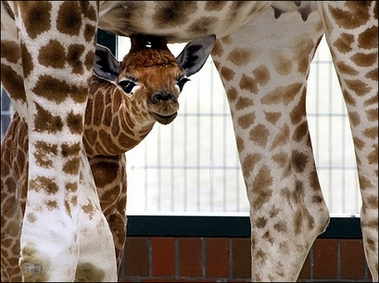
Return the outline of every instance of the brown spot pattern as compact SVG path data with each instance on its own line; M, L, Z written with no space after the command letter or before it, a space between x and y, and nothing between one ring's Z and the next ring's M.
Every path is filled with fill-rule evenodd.
M37 216L33 213L29 213L26 215L26 219L31 223L33 223L37 220Z
M50 211L54 209L58 209L58 205L56 201L52 201L50 200L46 202L46 207L47 205L48 210L50 210Z
M62 168L63 172L72 175L78 175L79 173L80 163L80 159L79 157L77 158L73 158L69 160L66 161Z
M212 28L215 24L217 22L217 18L215 17L203 17L195 21L189 26L188 30L196 34L211 34L212 32Z
M370 154L368 154L367 159L370 165L371 164L378 164L378 145L376 145L378 144L374 145Z
M1 40L1 58L5 58L11 63L17 63L21 56L20 52L20 48L19 45L12 41L5 40Z
M266 231L263 236L262 238L268 242L272 244L274 241L274 240L271 236L269 231Z
M255 113L248 113L238 118L238 124L242 129L246 129L247 128L253 124L255 120Z
M25 44L21 43L20 47L21 51L22 60L23 74L26 79L30 74L34 67L32 58L30 54L28 49L26 48Z
M235 106L236 110L241 110L247 107L253 106L254 104L253 100L249 98L243 97L238 97L238 99Z
M366 83L361 81L362 80L345 80L345 82L347 86L349 89L354 91L357 95L362 96L366 95L367 93L371 91L371 87L367 84Z
M303 86L302 83L294 83L287 86L286 87L280 86L276 87L274 90L268 93L261 99L261 103L269 105L281 103L281 102L287 105L291 102L293 101L293 100L300 91L300 90Z
M71 219L71 209L70 205L66 199L64 202L64 204L67 216L68 215Z
M63 102L68 95L77 103L82 103L86 102L88 93L87 87L83 86L78 88L77 86L71 85L67 82L53 77L49 75L42 75L36 85L33 90L36 94L46 98L47 99L55 102L59 104Z
M365 76L365 78L370 79L373 81L378 81L378 68L376 68L373 70L368 72Z
M305 169L308 162L309 158L307 155L296 150L295 149L292 153L292 160L293 168L295 172L300 173L304 172Z
M280 210L273 205L269 212L270 219L271 218L273 218L277 216L280 212Z
M36 141L35 145L35 150L34 157L38 165L45 168L51 168L53 164L53 162L51 159L52 156L57 156L58 154L58 150L57 145L51 144L46 143L42 141Z
M39 53L38 58L39 63L47 67L51 67L57 69L63 69L65 65L66 59L66 55L64 47L56 40L50 40L48 44L42 47Z
M336 63L336 67L338 70L338 72L343 73L345 74L355 76L353 75L358 75L359 72L355 69L351 67L345 63L341 61L337 62Z
M257 162L258 162L261 160L261 156L258 154L248 154L244 159L242 162L242 168L245 178L248 178L251 174Z
M256 260L260 262L261 265L265 265L265 261L266 262L268 257L267 256L267 255L263 250L259 249L256 253L256 257L255 255Z
M14 71L11 67L3 65L1 67L1 81L4 87L7 91L13 98L14 99L19 100L26 101L26 99L24 87L24 79Z
M88 24L86 24L84 30L84 37L87 42L92 42L93 39L96 34L96 27L92 25Z
M305 121L299 125L294 132L293 136L293 140L297 142L300 142L304 137L308 136L308 126L307 121Z
M238 90L237 92L236 88L232 87L233 88L228 89L227 93L227 97L229 101L229 102L233 102L237 99L238 95Z
M225 67L222 67L220 70L220 74L226 81L230 81L234 78L235 72L229 68Z
M378 127L376 126L377 127L367 128L363 131L364 136L372 140L375 140L378 136Z
M79 44L72 44L74 45L70 45L68 49L67 59L67 63L72 67L72 72L76 74L83 74L84 71L83 66L83 62L80 58L82 55L84 51L84 46L83 46Z
M96 21L97 19L97 15L96 11L94 7L94 5L89 5L91 4L87 1L79 1L79 3L82 14L92 21ZM98 7L97 8L98 10Z
M76 192L77 190L77 184L75 183L67 183L65 186L66 190L69 192Z
M263 217L258 217L255 224L256 227L261 229L265 227L267 222L267 219Z
M379 47L377 46L378 38L378 28L377 26L373 26L373 27L367 29L358 35L358 45L360 48L367 49L373 49Z
M251 130L249 136L250 136L250 140L254 142L257 145L263 147L265 147L267 143L268 139L268 138L270 135L269 131L264 125L260 124L259 124Z
M59 10L58 13L57 21L56 23L58 31L64 34L73 35L71 36L78 35L79 35L82 24L82 15L81 10L78 4L78 2L70 1L66 1L61 5Z
M257 82L254 78L247 76L244 73L239 83L239 87L243 90L247 90L255 94L259 91L258 90Z
M277 222L274 226L273 226L276 231L285 233L286 231L287 233L287 226L286 222L282 221Z
M50 16L50 12L52 7L51 3L45 2L21 1L20 6L22 6L21 11L21 16L24 21L25 28L30 38L34 39L40 34L46 31L50 30L51 26Z
M292 61L288 58L287 58L283 52L276 52L271 55L275 70L277 71L277 73L283 76L290 74L290 73L292 69Z
M294 223L294 231L295 235L296 235L300 234L302 230L301 228L303 220L303 214L301 210L299 209L296 211L295 211L293 219Z
M87 70L92 70L93 66L94 58L95 53L92 51L90 51L86 54L84 64Z
M267 166L263 166L259 171L256 176L253 182L253 188L252 192L253 194L253 198L252 205L255 210L259 210L263 205L271 199L272 193L273 191L269 188L271 187L273 183L273 179L271 175L271 171Z
M237 136L236 139L236 143L238 152L242 152L244 149L244 142L242 138Z
M250 61L252 57L252 51L248 49L244 48L237 48L235 49L229 53L228 58L227 56L228 61L232 62L235 65L240 67L241 66L247 65Z
M368 10L364 8L365 2L357 1L349 1L351 2L346 2L345 7L349 10L343 10L339 8L334 8L329 5L329 9L332 16L335 20L338 26L343 27L349 29L353 29L357 28L362 25L363 25L367 22L369 18L369 14Z
M343 32L340 36L333 44L337 49L339 52L344 54L351 51L352 50L351 46L354 41L354 36L350 34L344 33Z
M188 22L188 17L197 11L197 6L196 2L173 1L171 2L167 2L159 6L154 13L152 18L154 22L154 26L161 29L169 28L172 26L179 26L184 24Z
M300 98L299 102L295 105L290 114L291 121L293 124L297 124L298 123L306 116L306 106L305 102L306 96L306 88L303 88L302 94L303 94Z
M278 167L284 168L284 167L288 162L288 157L287 153L283 152L275 154L272 158L272 160L278 164L280 166Z
M39 132L41 132L56 133L61 131L63 127L63 123L60 116L53 116L50 112L44 109L38 104L36 104L36 113L34 122L35 124L35 130Z
M81 207L84 213L88 215L89 219L91 220L95 212L95 209L91 203L90 203L86 205L82 205Z
M81 147L80 143L77 143L73 145L66 144L62 144L61 149L62 155L63 157L78 156L79 153L81 149Z
M73 112L70 112L67 117L67 125L69 128L71 133L74 134L81 134L83 131L83 120L82 115L78 114L74 114Z
M342 92L346 103L350 105L355 106L356 102L355 100L348 90L343 90L343 92Z
M265 116L267 121L272 124L275 125L282 115L280 112L265 112Z
M374 122L378 120L378 109L372 109L370 110L366 110L366 116L368 121Z
M260 66L253 70L253 73L254 77L259 85L262 86L266 85L270 80L270 75L269 71L266 66L262 65L260 65Z
M364 102L364 107L373 106L375 106L376 109L378 106L378 97L379 99L378 95L373 95L373 96Z
M206 11L219 11L223 9L226 3L225 1L206 1L205 8Z
M213 48L211 53L212 55L212 57L217 56L221 57L224 51L223 52L223 48L221 44L220 45L220 40L216 40L216 41ZM216 67L219 68L219 62L216 62L215 60Z
M49 195L56 194L59 190L58 186L55 181L55 180L42 176L39 176L32 180L30 182L29 190L34 190L38 192L40 192L42 191Z
M285 124L280 130L276 137L275 138L272 145L271 149L275 149L277 147L282 145L287 144L287 143L289 139L290 130L288 126L288 125Z
M358 66L363 67L367 67L377 64L378 57L378 53L372 53L368 54L362 53L357 53L351 57L351 60Z

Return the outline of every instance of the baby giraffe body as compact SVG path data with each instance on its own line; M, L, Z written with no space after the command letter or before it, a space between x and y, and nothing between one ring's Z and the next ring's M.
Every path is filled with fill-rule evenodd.
M164 38L139 35L131 36L132 44L130 52L125 56L122 62L118 62L107 48L97 45L93 77L90 83L90 91L86 111L83 141L97 190L101 208L109 225L113 238L118 269L119 269L126 236L126 193L127 189L125 152L140 143L152 129L156 121L162 124L168 124L174 120L179 108L178 97L189 76L198 71L203 66L212 48L216 37L212 36L194 41L188 44L177 58L170 53ZM16 111L2 143L1 192L2 199L1 212L1 281L21 281L21 271L19 267L21 228L25 210L28 174L27 139L27 125ZM90 281L102 279L102 272L93 273L90 265L83 264L76 272L76 281ZM92 204L82 205L82 209L91 220L91 215L97 208ZM45 203L50 209L54 209L55 203ZM81 178L85 172L81 172ZM86 233L80 233L83 237Z

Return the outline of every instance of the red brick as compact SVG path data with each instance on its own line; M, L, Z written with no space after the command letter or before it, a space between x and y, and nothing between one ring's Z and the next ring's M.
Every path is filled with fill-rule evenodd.
M173 276L175 272L175 246L173 237L154 237L151 239L152 253L152 276Z
M226 238L206 238L206 277L229 277L229 240Z
M197 279L185 278L173 278L167 277L169 278L152 278L144 279L140 282L219 282L215 279L205 279L201 278Z
M202 251L201 238L179 238L179 276L195 276L202 277Z
M129 278L127 279L120 277L119 276L118 282L139 282L137 281L133 278Z
M232 267L233 272L232 277L235 278L251 278L251 246L249 238L234 238L232 241L232 251L233 269Z
M299 275L298 279L310 279L311 276L310 275L311 268L310 259L310 255L309 253L304 263Z
M313 266L314 272L314 279L337 279L337 239L317 239L313 245L314 267Z
M340 240L341 258L341 279L360 279L364 278L365 274L365 258L363 248L362 240Z
M125 276L148 276L149 272L148 271L148 242L147 238L143 237L127 237L125 246L124 255Z

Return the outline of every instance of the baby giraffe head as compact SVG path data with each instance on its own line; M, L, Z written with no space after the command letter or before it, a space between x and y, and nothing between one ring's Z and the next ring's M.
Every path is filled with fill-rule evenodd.
M128 99L151 119L157 121L162 124L167 124L173 121L176 116L179 108L178 97L189 77L201 69L208 57L213 47L215 40L215 36L213 35L193 41L187 44L181 53L176 59L168 48L166 38L140 34L131 36L131 48L129 53L124 57L122 62L118 62L108 49L102 46L97 45L94 73L102 79L109 81L122 90Z

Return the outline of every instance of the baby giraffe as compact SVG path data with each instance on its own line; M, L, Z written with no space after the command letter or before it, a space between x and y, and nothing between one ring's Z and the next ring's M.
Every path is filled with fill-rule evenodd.
M213 47L215 40L214 35L188 43L177 58L172 55L164 38L134 34L131 38L131 50L120 63L107 48L97 45L94 72L90 84L90 92L86 110L83 142L91 168L102 210L108 222L113 237L118 271L120 266L121 259L126 237L126 192L127 188L125 152L139 144L152 129L156 121L162 124L168 124L174 120L179 108L178 97L189 77L201 69ZM21 272L19 266L21 229L24 215L27 190L28 155L27 150L27 125L16 111L1 146L1 281L21 281ZM97 281L101 275L90 272L86 266L77 269L75 281ZM90 214L94 207L82 206L83 210ZM90 249L95 247L88 246L80 249Z

